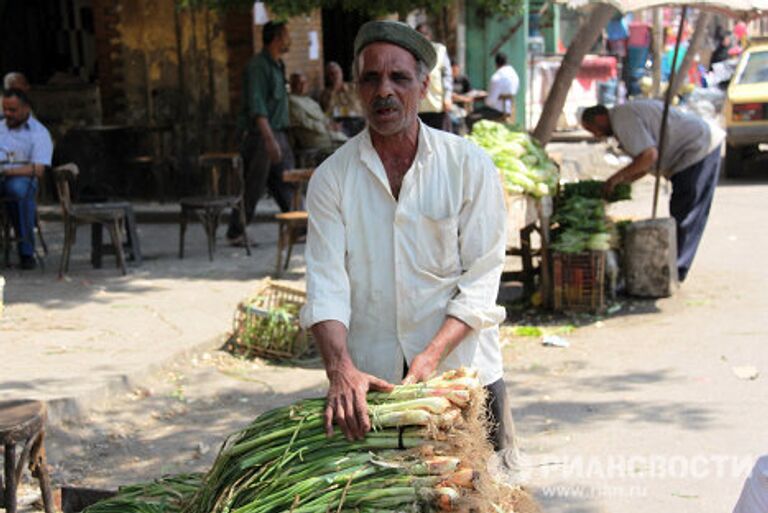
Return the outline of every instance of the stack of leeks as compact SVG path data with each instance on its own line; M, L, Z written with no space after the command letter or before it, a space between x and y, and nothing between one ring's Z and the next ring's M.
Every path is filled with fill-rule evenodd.
M185 509L185 513L312 513L366 511L372 512L442 510L466 510L480 500L479 485L482 463L489 455L490 447L481 433L469 431L483 429L480 419L483 400L482 388L474 371L458 369L422 384L399 386L390 393L368 393L369 413L373 428L364 440L349 442L337 431L330 439L325 436L323 424L324 399L307 400L265 413L224 446L200 490Z
M540 145L526 133L512 130L500 123L486 120L482 120L474 124L472 131L468 138L476 143L487 152L500 172L506 190L511 193L526 194L536 198L555 194L559 178L559 170Z
M484 393L475 371L464 368L447 372L422 384L397 386L389 393L370 392L367 396L372 429L363 440L349 442L337 429L331 438L325 436L323 421L325 399L310 399L264 413L243 430L226 441L213 465L193 494L188 490L176 500L158 499L157 494L146 493L147 486L154 491L163 479L134 489L134 494L123 494L92 506L86 513L179 513L179 499L183 502L180 513L378 513L444 511L463 511L492 512L506 511L511 492L489 478L485 466L492 453L486 437Z
M179 475L161 478L148 483L125 486L121 487L115 496L101 501L85 509L83 513L179 513L183 507L200 488L203 476L202 474L183 474Z

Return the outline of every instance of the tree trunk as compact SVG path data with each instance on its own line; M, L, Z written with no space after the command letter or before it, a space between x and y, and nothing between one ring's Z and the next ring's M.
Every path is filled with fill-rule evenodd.
M548 143L556 126L557 121L565 103L567 95L573 80L577 74L582 61L584 57L597 40L601 32L608 22L615 11L613 7L607 4L599 4L594 8L587 21L582 25L569 47L558 70L552 87L543 108L542 114L533 133L533 137L543 144Z
M702 10L699 14L686 54L677 72L672 88L672 98L676 95L681 87L685 82L688 76L688 72L694 60L694 57L701 47L705 39L709 23L711 19L711 14Z

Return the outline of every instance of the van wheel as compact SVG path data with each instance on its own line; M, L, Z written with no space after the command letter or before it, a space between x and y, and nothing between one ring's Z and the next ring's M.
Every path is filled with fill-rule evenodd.
M730 145L731 144L726 144L725 167L725 176L729 178L745 177L744 162L744 148Z

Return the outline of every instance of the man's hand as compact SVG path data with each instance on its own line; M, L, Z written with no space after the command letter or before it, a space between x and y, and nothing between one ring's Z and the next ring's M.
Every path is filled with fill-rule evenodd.
M282 161L282 152L266 117L262 116L257 116L255 122L261 136L264 141L266 151L272 165L276 164Z
M440 354L436 354L428 348L416 356L411 363L408 373L401 383L405 385L413 384L425 381L432 377L440 362Z
M618 184L610 178L604 182L602 191L602 195L603 199L608 200L612 195L615 188Z
M428 380L436 370L442 360L452 352L466 337L472 330L467 324L455 317L447 316L436 334L424 350L411 361L408 373L404 379L402 384L412 384Z
M268 137L265 143L268 156L272 165L276 164L282 161L282 152L279 145L274 137Z
M393 385L372 375L363 373L350 364L338 370L328 371L328 377L330 383L324 415L326 432L327 436L332 436L334 420L349 441L363 439L366 433L371 429L366 398L367 391L371 390L387 392L393 390Z
M369 390L392 391L393 385L372 375L364 373L356 368L347 350L347 329L343 323L335 320L328 320L314 324L311 330L324 361L329 383L324 419L326 434L330 437L333 433L333 423L336 422L348 440L361 439L371 428L367 407L366 394Z

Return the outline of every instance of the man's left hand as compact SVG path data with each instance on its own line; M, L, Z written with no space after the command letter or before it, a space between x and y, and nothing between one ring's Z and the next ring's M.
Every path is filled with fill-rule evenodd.
M430 353L429 348L423 352L419 354L414 358L409 367L409 371L402 383L407 385L425 381L433 375L439 364L440 360L439 355L435 356Z

